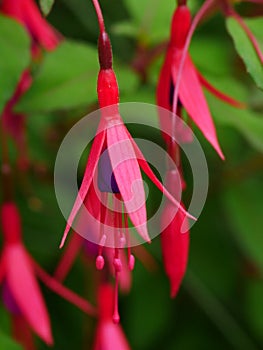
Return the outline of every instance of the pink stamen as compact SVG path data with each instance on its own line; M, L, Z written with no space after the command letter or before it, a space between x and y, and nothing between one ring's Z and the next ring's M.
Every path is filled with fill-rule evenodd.
M119 254L119 249L117 246L117 233L119 228L122 223L122 216L120 216L120 205L118 200L116 196L115 195L113 199L114 209L114 223L115 233L114 231L115 237L115 247L116 245L115 252L113 261L113 265L115 270L115 279L114 300L114 304L113 315L112 319L115 324L119 323L120 319L118 308L118 299L119 279L119 273L121 272L122 266L121 259L120 261Z
M131 254L130 253L129 258L128 264L130 271L133 271L134 270L135 262L135 258L133 254Z
M104 266L105 262L103 257L102 255L98 255L96 259L96 266L97 270L102 270Z
M100 215L100 224L101 222L100 229L100 238L98 250L98 255L96 259L96 267L98 270L102 270L104 268L105 262L105 261L102 255L104 246L105 246L106 241L107 237L105 233L104 232L104 226L106 219L106 209L108 197L107 193L102 193L102 197Z

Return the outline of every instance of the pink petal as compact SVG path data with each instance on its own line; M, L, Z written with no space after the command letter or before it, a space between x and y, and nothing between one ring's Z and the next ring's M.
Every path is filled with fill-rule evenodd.
M144 240L149 242L150 240L147 230L147 221L145 201L145 193L141 174L137 159L133 148L132 143L124 125L122 123L112 126L107 129L107 145L114 175L122 198L131 220L139 233Z
M95 342L93 350L129 350L130 348L120 325L118 324L114 324L112 320L112 316L114 308L114 288L109 284L103 284L99 286L98 294L99 316L99 322L95 338Z
M38 276L43 282L45 284L53 291L59 295L63 298L79 308L80 309L86 313L93 316L97 313L95 308L89 302L78 295L61 284L54 278L52 277L43 270L36 262L31 259L33 265L34 264L35 269Z
M186 58L181 81L180 82L179 93L179 97L183 105L193 120L199 128L203 133L206 138L211 144L218 153L221 158L224 159L224 156L219 145L214 124L211 115L204 95L194 66L191 60L189 54ZM175 62L172 68L172 74L174 83L176 83L178 67L180 63L181 53L179 52L174 58Z
M87 164L82 182L76 199L71 212L67 221L67 223L61 243L60 248L64 245L67 235L72 225L76 215L78 212L88 192L89 188L94 176L95 171L97 166L104 142L105 138L105 131L103 127L102 130L100 129L96 136L92 145L88 159Z
M25 318L32 328L46 343L50 345L53 343L48 313L44 301L38 284L34 275L34 272L29 258L24 248L21 244L13 244L5 247L4 256L7 282L15 300Z
M188 258L189 244L189 232L181 233L181 228L184 222L185 215L180 212L177 212L174 217L174 209L169 202L164 209L162 217L162 225L166 226L168 221L170 224L162 231L161 236L162 249L164 266L166 273L169 278L171 286L171 296L175 297L178 291L185 273L187 265Z
M96 336L96 344L93 350L130 350L130 347L127 341L121 326L119 325L121 324L115 324L111 321L109 320L101 323L98 327L97 333Z
M57 32L51 26L42 16L38 8L33 0L24 0L22 6L23 6L23 10L25 25L28 29L34 39L47 50L52 50L56 48L59 43L59 36Z
M157 178L150 167L148 163L145 159L142 153L137 145L133 139L131 139L138 161L139 164L142 169L145 173L161 192L181 211L187 217L196 221L196 218L187 212L184 208L167 190L164 186Z
M201 84L211 93L213 94L219 99L237 108L246 108L246 104L236 100L220 91L211 84L201 73L197 71L197 74Z

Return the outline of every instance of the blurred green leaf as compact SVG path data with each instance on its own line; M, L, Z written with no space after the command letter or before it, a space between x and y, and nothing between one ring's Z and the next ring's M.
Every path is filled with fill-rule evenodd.
M11 339L5 335L1 332L0 333L0 349L7 350L22 350L22 347L16 343Z
M230 17L226 21L227 29L233 40L237 51L243 60L246 66L247 70L251 75L259 88L263 89L263 66L254 48L246 34L237 21L234 18ZM263 20L261 17L261 31L262 33ZM259 22L256 22L256 27L259 28ZM253 23L254 19L246 23Z
M47 16L50 12L54 4L54 0L39 0L41 9L44 15Z
M262 210L262 191L260 190L262 187L262 179L258 180L253 178L251 180L240 183L235 183L235 186L230 186L224 191L222 199L224 204L224 208L230 225L237 241L244 254L253 262L257 264L263 270L263 257L262 253L263 239L262 229L263 225Z
M164 4L158 0L154 0L132 1L126 0L126 5L129 10L131 14L133 19L132 23L129 27L125 24L126 29L125 30L129 29L129 34L135 34L136 32L134 28L138 28L138 37L143 41L151 43L155 43L168 38L170 29L170 23L172 15L175 9L175 4L173 1ZM124 28L118 28L119 30Z
M10 98L13 94L16 87L19 81L21 74L25 68L29 65L30 59L30 41L28 36L26 32L20 24L16 21L10 19L6 17L0 15L0 25L1 29L0 34L0 49L1 53L0 58L0 74L1 78L0 83L0 113L1 113L6 103Z
M263 297L262 299L263 291L263 282L259 280L252 280L247 282L246 284L245 303L245 307L246 315L250 324L255 331L255 332L262 341L263 338L263 320L262 316L263 312Z
M157 273L153 276L148 273L145 274L141 266L136 266L136 270L134 272L133 293L129 295L126 307L128 315L127 322L127 334L134 349L147 349L148 344L153 344L165 331L167 322L171 316L171 306L172 302L169 296L169 291L168 282L164 274ZM136 337L132 337L135 333Z
M263 119L261 114L252 111L248 109L239 109L231 106L221 101L207 93L206 95L208 100L210 109L216 122L220 124L233 127L241 133L254 148L263 153ZM246 103L248 99L248 94L242 84L242 83L231 78L222 78L209 76L208 80L223 92L226 93L240 101Z
M43 63L36 74L32 87L28 91L21 99L16 108L17 111L29 113L38 112L43 112L68 109L82 105L87 105L96 99L96 83L98 71L98 62L96 49L87 45L72 41L64 41L54 52L46 53Z
M218 76L226 75L230 75L233 68L230 63L231 52L230 49L229 44L222 41L216 40L211 37L203 37L201 36L196 39L192 40L190 48L190 53L193 60L198 69L204 74L206 72L214 74Z
M246 332L242 328L239 324L237 320L233 317L229 311L219 299L214 295L210 291L194 273L188 270L185 280L185 284L188 290L188 291L197 302L201 306L203 310L224 336L228 340L230 348L237 349L256 350L257 348L255 343Z

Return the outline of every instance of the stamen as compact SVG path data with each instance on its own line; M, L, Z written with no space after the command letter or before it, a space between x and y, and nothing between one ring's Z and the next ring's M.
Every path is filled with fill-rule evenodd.
M97 270L102 270L104 266L105 262L103 257L102 255L98 255L96 259L96 266Z
M121 272L122 266L121 259L120 261L119 254L119 249L117 245L118 235L118 231L120 224L120 219L122 222L122 217L120 216L120 212L118 209L120 208L118 199L117 199L115 195L113 199L114 203L114 226L115 230L114 234L115 244L115 252L113 261L113 265L115 270L115 280L114 301L114 306L113 315L112 319L115 324L119 323L120 318L118 308L118 297L119 277L119 273Z
M107 237L105 233L104 232L104 226L106 219L106 209L108 197L108 194L106 193L102 193L101 207L100 214L100 224L101 222L100 229L100 238L98 250L98 255L96 259L96 267L98 270L102 270L104 266L105 262L105 261L102 255L103 249L105 245Z
M131 254L131 250L130 241L129 233L128 220L128 216L127 212L124 211L124 224L125 234L127 242L128 258L128 266L130 271L132 271L134 269L135 263L135 258L133 254Z
M119 278L119 274L116 270L115 275L115 281L114 298L114 308L113 315L112 319L115 324L118 324L120 320L120 318L118 308L118 290Z
M133 254L130 254L129 257L128 265L131 272L134 268L135 264L135 258Z

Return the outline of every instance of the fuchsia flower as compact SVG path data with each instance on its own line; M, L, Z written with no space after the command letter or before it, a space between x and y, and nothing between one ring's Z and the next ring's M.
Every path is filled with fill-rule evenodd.
M102 269L104 265L104 259L102 255L103 246L114 246L113 266L115 271L116 285L115 290L117 294L119 276L122 266L118 250L126 244L130 247L128 227L128 216L143 240L149 242L150 240L147 229L147 221L144 189L140 167L151 180L167 197L175 206L187 216L191 217L180 204L164 187L156 177L123 123L118 110L119 92L115 74L112 68L112 57L110 40L103 27L100 33L98 46L99 52L100 70L98 78L98 98L101 111L101 120L91 148L83 179L76 199L68 219L63 238L60 246L62 247L75 218L84 202L88 210L97 221L97 231L100 248L96 263L97 269ZM128 248L128 266L132 270L134 266L134 257ZM117 303L115 303L113 320L118 323L119 317ZM107 208L108 198L111 194L113 202L113 211Z
M99 315L99 319L96 333L95 338L95 342L92 350L129 350L130 348L120 324L114 324L112 321L112 314L114 306L113 303L114 294L114 290L110 284L101 285L98 293Z
M224 94L211 85L196 69L188 53L183 66L182 74L179 83L179 101L186 110L192 119L221 157L224 158L223 154L218 141L214 124L202 89L202 85L219 98L226 102L238 107L244 107L241 103ZM171 35L166 54L164 63L161 70L157 88L157 104L162 107L167 109L175 113L177 112L174 108L174 100L175 86L177 83L178 72L183 55L184 48L191 23L191 17L190 12L186 5L179 5L175 11L173 16L171 28ZM160 122L170 124L165 126L166 130L172 129L172 121L162 120L162 116ZM166 135L166 140L168 140Z
M5 14L15 19L19 22L26 27L31 36L33 45L37 44L43 47L47 50L52 50L56 48L60 40L59 35L49 24L42 16L34 0L1 0L1 11Z
M50 345L53 343L48 312L38 284L36 279L36 275L51 289L84 311L90 314L94 314L95 310L89 303L77 295L60 284L46 273L33 259L27 251L22 242L21 224L18 210L16 206L13 202L7 202L2 205L1 212L1 218L4 241L3 251L0 261L0 281L3 285L3 299L5 304L10 312L14 317L18 316L22 317L34 332L44 341Z
M175 297L178 291L185 273L188 259L189 243L190 239L189 234L189 230L187 229L182 230L187 221L185 221L186 217L181 211L175 212L173 207L170 202L167 202L163 210L161 224L162 229L161 238L162 250L164 266L165 271L170 281L171 289L171 296ZM180 193L177 192L181 187L180 183L181 177L177 170L170 170L167 172L166 185L168 190L175 198L179 198ZM167 222L171 223L167 226Z

